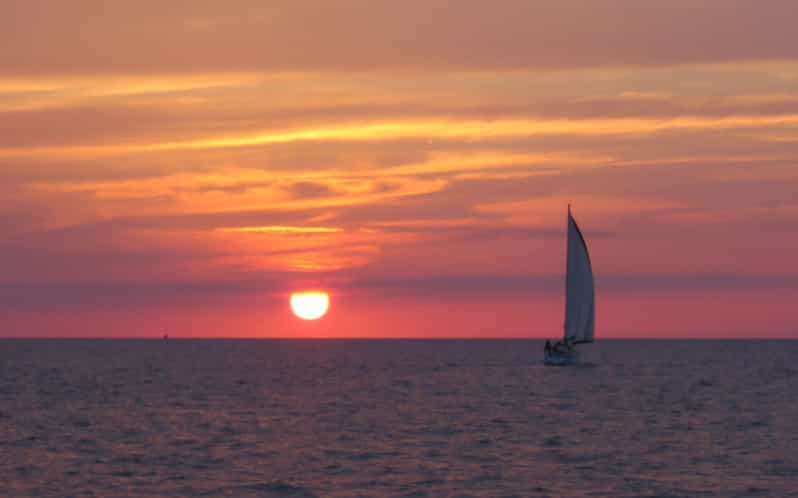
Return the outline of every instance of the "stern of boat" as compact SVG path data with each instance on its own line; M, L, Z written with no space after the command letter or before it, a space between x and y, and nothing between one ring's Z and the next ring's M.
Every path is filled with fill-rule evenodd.
M565 353L556 352L552 351L553 352L544 352L544 365L553 366L564 366L576 363L579 361L579 353L576 351Z

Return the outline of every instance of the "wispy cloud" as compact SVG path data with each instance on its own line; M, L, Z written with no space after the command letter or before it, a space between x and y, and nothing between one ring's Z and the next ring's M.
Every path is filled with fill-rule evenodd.
M308 226L304 227L300 226L259 226L257 227L234 227L222 228L217 229L224 232L241 233L292 233L301 234L324 233L337 233L342 231L342 228L330 227L316 227Z
M300 142L347 141L385 141L423 138L429 140L489 140L547 135L601 136L650 134L669 130L690 131L747 129L768 126L793 126L798 124L798 114L767 116L746 116L708 117L690 116L654 119L631 118L619 119L544 119L450 120L431 119L390 122L356 123L341 123L335 126L328 126L248 134L232 137L204 138L186 141L119 145L94 145L11 148L0 148L0 158L24 157L32 155L55 156L59 155L96 156L110 156L123 154L222 148L232 148Z

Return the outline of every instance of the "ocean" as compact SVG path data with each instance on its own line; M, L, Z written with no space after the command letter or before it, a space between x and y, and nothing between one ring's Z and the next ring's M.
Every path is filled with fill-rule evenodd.
M798 497L798 341L603 340L590 348L588 365L563 368L542 366L542 340L22 340L0 339L0 497L593 497Z

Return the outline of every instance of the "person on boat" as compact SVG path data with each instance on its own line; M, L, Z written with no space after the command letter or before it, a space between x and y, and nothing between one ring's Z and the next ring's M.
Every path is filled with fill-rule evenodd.
M554 344L553 348L553 352L560 354L566 354L572 352L574 348L572 342L572 338L566 338L562 341L558 341Z
M544 352L548 354L551 353L552 347L550 342L547 338L544 348Z

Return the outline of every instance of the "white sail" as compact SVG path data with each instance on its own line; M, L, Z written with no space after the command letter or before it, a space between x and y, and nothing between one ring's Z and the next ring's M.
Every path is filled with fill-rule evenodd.
M566 298L564 336L576 343L587 342L592 342L594 337L595 308L594 303L594 283L593 274L587 247L581 232L571 214L569 207L568 218L567 249L566 287Z

